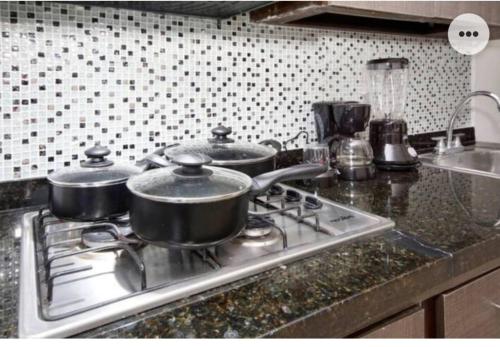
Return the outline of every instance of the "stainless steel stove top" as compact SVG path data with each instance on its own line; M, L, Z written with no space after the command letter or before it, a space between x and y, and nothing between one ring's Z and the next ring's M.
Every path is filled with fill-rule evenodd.
M20 337L66 337L97 327L132 314L137 313L244 278L316 253L341 242L375 232L390 229L395 225L392 221L342 205L284 185L279 185L265 197L260 197L250 212L257 224L239 237L218 247L198 251L176 250L141 244L133 235L125 219L121 221L96 223L78 223L58 220L46 211L25 214L21 245L19 332Z

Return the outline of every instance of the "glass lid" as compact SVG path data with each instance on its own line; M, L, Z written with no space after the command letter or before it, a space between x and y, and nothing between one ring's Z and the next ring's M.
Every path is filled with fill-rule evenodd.
M125 182L132 175L140 173L139 167L123 165L114 165L113 162L104 157L110 154L109 149L96 143L94 147L88 149L84 152L88 159L77 168L69 168L56 171L48 175L47 179L54 185L76 187L95 187L116 184Z
M277 154L277 150L271 147L265 145L259 144L235 142L233 139L226 137L232 132L230 128L221 126L216 128L212 129L213 138L206 141L195 142L167 148L164 153L168 158L172 158L182 154L190 154L201 153L211 158L213 164L218 165L241 164L247 162L255 162L267 160Z
M192 203L197 202L208 202L226 199L244 194L250 189L252 182L251 178L246 175L236 171L227 169L209 166L202 166L211 163L210 158L202 154L184 154L173 157L172 162L178 165L152 170L131 178L127 183L127 186L132 193L150 200L165 202Z

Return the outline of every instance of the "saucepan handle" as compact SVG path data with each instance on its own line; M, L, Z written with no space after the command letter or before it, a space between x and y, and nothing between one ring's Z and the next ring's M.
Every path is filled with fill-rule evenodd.
M152 153L148 155L144 158L140 160L135 164L143 170L141 171L146 171L152 169L164 167L174 165L174 164L167 160L163 157L157 154Z
M269 146L275 149L278 153L281 152L282 147L281 143L275 140L271 139L267 139L260 142L258 143L267 146Z
M261 194L269 189L273 185L279 182L303 179L311 179L327 171L327 166L319 164L301 164L265 173L253 178L252 188L250 194L254 196Z

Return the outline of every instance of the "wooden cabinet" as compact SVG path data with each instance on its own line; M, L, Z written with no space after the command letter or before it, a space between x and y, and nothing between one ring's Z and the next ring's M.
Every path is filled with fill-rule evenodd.
M477 278L422 302L420 306L405 311L392 318L388 319L369 329L357 334L356 336L366 338L417 338L432 337L455 338L500 338L500 268L497 269Z
M435 11L434 2L408 1L330 1L330 6L340 9L354 9L365 12L357 12L360 14L364 13L365 15L379 16L383 18L395 18L394 16L401 18L404 16L412 16L416 18L428 17L430 18L435 15Z
M500 26L500 2L496 1L493 2L489 1L436 1L433 7L435 17L450 20L463 13L473 13L480 16L491 26Z
M295 2L284 1L274 3L250 12L251 21L270 24L303 26L324 27L357 31L369 31L419 35L446 38L449 24L457 15L465 13L475 13L484 18L490 26L490 38L500 38L500 2L476 1L469 2L465 1L360 1L315 1Z
M377 327L362 335L363 338L425 338L425 320L424 309L418 308L406 313L401 314L378 327Z
M459 338L473 338L500 337L500 270L496 270L453 290L442 294L438 297L436 309L437 337Z
M423 20L441 21L444 23L449 23L457 16L464 13L474 13L482 17L491 25L500 25L500 3L488 1L330 1L331 6L336 6L346 8L357 9L361 11L373 11L380 16L389 17L386 15L395 15L401 18L406 17L414 17Z

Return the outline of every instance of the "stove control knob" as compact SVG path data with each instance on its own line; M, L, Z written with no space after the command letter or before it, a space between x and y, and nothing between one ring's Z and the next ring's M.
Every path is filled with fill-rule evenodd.
M298 192L294 190L289 189L287 190L286 191L286 196L285 198L287 202L297 202L301 201L302 195Z
M269 190L269 195L274 196L282 195L284 193L284 189L280 186L276 185L273 185Z
M319 209L323 206L323 203L318 199L312 196L307 196L305 199L304 206L307 210L308 209L312 210Z

